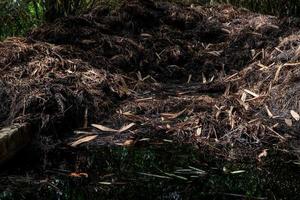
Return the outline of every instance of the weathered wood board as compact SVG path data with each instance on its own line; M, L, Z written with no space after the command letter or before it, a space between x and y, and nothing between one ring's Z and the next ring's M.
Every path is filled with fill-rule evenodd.
M32 135L28 124L14 124L10 126L0 129L0 164L2 164L6 161L13 157L16 153L25 147L32 139Z

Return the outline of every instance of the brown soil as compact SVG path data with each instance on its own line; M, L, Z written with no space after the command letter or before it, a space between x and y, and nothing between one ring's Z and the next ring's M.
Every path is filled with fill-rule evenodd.
M126 2L119 10L112 11L104 7L97 8L87 14L76 17L63 18L52 24L47 24L31 32L27 38L9 38L0 44L0 127L16 122L30 122L38 135L53 135L59 139L63 131L79 128L84 137L88 134L101 134L114 131L91 129L90 124L99 124L116 129L131 123L136 124L120 133L112 133L108 137L100 136L95 140L95 144L106 142L125 145L136 144L142 138L171 138L180 142L215 145L215 148L233 145L260 147L267 144L277 144L299 136L300 124L297 116L300 112L300 93L299 86L300 76L299 49L300 39L299 24L296 19L279 19L275 17L262 15L225 5L208 7L194 6L189 7L165 2L155 3L149 0L133 1Z

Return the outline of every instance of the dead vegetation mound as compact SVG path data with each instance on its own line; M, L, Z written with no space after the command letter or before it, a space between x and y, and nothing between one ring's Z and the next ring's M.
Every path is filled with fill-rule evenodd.
M105 108L108 108L118 95L115 91L119 91L117 82L123 79L116 74L108 74L105 70L93 68L88 63L78 59L68 59L60 57L63 47L41 42L30 43L23 39L15 38L11 38L2 43L0 48L5 49L2 51L4 55L1 61L2 66L1 83L1 114L2 119L1 124L6 125L12 123L28 121L38 125L39 130L51 130L52 134L57 130L63 128L67 129L76 126L82 126L83 122L85 109L94 108L89 111L96 116L103 117Z
M120 144L129 138L142 139L147 136L152 137L154 133L174 136L181 141L196 141L202 144L212 140L222 145L233 143L252 144L258 146L263 143L284 141L299 132L299 116L300 110L299 95L299 34L293 32L300 30L291 19L279 19L275 17L262 15L224 5L208 7L194 6L188 7L171 3L161 2L155 3L149 0L127 1L120 9L112 11L105 7L97 8L87 14L76 17L62 18L52 24L47 24L35 30L26 39L11 38L0 44L0 60L1 80L0 84L1 112L0 125L5 125L18 121L31 121L40 130L53 132L53 127L72 127L87 127L87 124L97 122L116 129L126 124L136 124L122 132L128 132L128 137L123 137ZM109 129L103 129L99 132L114 132Z

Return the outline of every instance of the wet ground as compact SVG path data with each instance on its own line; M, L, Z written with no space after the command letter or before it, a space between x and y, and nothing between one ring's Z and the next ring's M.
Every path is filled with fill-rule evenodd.
M104 147L93 149L94 147L73 150L63 147L47 153L47 158L37 161L40 153L34 155L31 150L31 155L26 152L18 158L18 165L12 163L13 167L7 167L1 172L0 199L61 199L65 200L74 199L78 200L91 199L190 199L300 199L300 181L299 177L300 167L295 158L287 153L284 149L268 150L266 158L261 156L261 160L228 161L205 154L200 153L198 149L189 145L176 145L167 140L161 144L143 145L131 148L123 147ZM52 163L44 159L51 159Z

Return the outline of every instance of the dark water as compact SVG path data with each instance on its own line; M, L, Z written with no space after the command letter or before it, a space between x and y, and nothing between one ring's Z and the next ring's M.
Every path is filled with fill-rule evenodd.
M63 149L48 153L46 160L32 163L33 156L28 159L28 153L23 157L22 166L18 168L14 167L7 167L1 172L0 189L0 199L56 199L67 200L72 199L76 200L93 199L208 199L300 199L300 166L294 163L293 158L279 151L270 151L267 157L261 162L246 160L242 162L231 162L199 153L200 151L189 146L181 146L173 144L166 144L159 146L151 146L135 148L115 147L105 147L95 150L82 149L74 151Z

